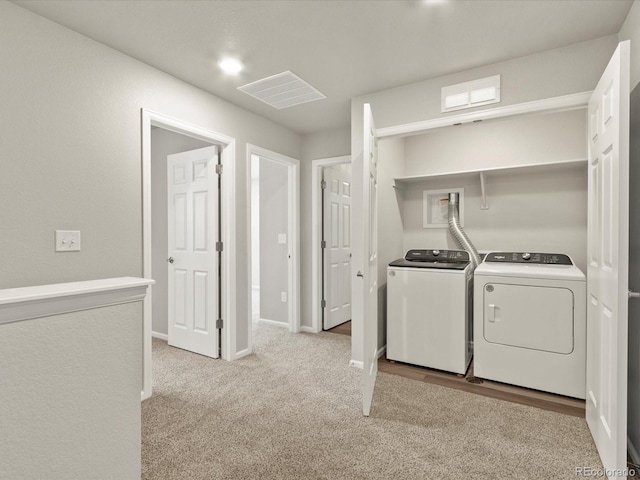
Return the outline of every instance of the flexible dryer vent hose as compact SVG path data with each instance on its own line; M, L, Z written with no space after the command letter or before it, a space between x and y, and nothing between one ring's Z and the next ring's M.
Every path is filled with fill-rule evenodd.
M481 258L476 249L460 225L459 216L459 193L449 193L448 210L448 219L449 229L451 233L460 247L469 253L471 259L473 271L481 262Z

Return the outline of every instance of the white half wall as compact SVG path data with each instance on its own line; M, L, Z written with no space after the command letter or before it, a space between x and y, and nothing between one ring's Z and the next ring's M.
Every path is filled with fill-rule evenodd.
M113 306L0 325L0 453L0 479L56 479L83 480L91 478L120 479L139 479L141 472L141 411L140 394L142 378L142 303Z

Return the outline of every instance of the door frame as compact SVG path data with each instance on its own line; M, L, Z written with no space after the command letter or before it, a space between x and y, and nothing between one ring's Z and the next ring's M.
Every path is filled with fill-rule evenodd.
M322 196L322 192L320 186L320 182L322 178L322 169L325 167L342 164L351 163L351 155L312 160L311 183L311 193L312 197L311 214L311 245L312 265L311 276L312 280L311 284L312 294L311 306L312 312L312 320L311 327L304 326L301 330L312 333L318 333L322 331L321 304L322 285L321 250L322 231L320 227L321 223L322 207L321 208Z
M248 347L249 352L253 350L252 319L252 290L251 279L252 263L251 240L251 213L252 208L251 197L251 159L252 155L263 157L287 167L288 177L288 201L289 205L287 234L289 251L291 258L288 271L289 275L288 290L288 330L294 333L300 332L300 226L300 160L251 144L246 145L246 169L247 173L246 194L246 200L247 216L246 220L247 234L246 257L247 261L248 309L247 321L249 334Z
M222 330L221 347L222 353L221 357L225 360L233 360L239 356L232 347L236 342L236 326L234 322L236 315L236 294L235 283L236 279L235 224L236 209L235 202L235 139L157 112L141 108L142 150L142 216L143 258L143 278L152 279L152 233L151 226L152 210L151 187L151 126L157 127L214 144L221 145L221 160L224 172L221 179L221 213L223 250L222 254L221 285L222 318L227 322ZM143 305L143 374L142 399L150 398L152 391L152 289L145 298Z

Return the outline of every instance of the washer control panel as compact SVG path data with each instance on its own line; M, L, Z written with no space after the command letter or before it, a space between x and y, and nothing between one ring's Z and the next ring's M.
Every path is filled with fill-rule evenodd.
M447 262L451 263L462 262L468 262L470 259L468 252L455 250L440 250L436 249L432 250L427 250L417 249L415 250L409 250L405 256L405 260L409 261L424 262Z
M549 253L514 252L494 252L487 255L484 262L507 263L527 263L534 264L557 265L574 265L569 256L563 254Z

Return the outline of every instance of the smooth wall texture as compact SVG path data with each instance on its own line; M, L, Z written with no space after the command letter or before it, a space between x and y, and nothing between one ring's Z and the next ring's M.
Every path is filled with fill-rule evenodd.
M399 125L441 117L440 108L440 87L495 75L501 75L501 103L495 106L504 106L591 90L595 87L617 45L617 34L598 39L486 66L353 98L351 105L351 150L355 176L362 172L363 130L363 105L370 102L377 128ZM357 321L352 324L352 348L354 360L362 360L362 325ZM354 197L362 194L354 181ZM487 107L478 107L467 111L481 110ZM354 262L361 261L354 255Z
M245 253L248 247L246 144L250 143L296 158L300 156L301 137L279 125L241 109L162 72L8 2L0 2L0 72L0 103L5 114L0 116L0 156L2 163L0 189L3 207L0 211L0 248L12 254L6 256L0 276L0 288L124 276L140 276L142 271L141 108L146 108L236 139L235 223L237 318L237 335L235 352L248 348L248 305L249 279ZM54 254L54 233L55 229L78 229L82 231L82 253Z
M435 129L421 135L406 137L405 176L463 171L476 169L545 163L573 160L587 160L587 140L586 108L566 112L516 117Z
M423 190L457 188L464 187L464 230L479 251L523 251L561 253L570 255L578 267L586 274L587 243L587 162L583 166L571 168L553 167L487 175L486 186L488 194L489 210L480 210L481 193L479 175L464 175L415 184L400 192L403 202L404 250L425 248L430 249L460 249L446 228L423 228L422 218L423 206Z
M212 144L160 128L152 127L151 142L152 220L152 277L156 282L152 289L152 331L158 333L166 335L168 331L168 270L167 266L168 248L168 216L167 193L167 156L173 154L210 146Z
M619 41L631 40L631 80L630 84L632 91L640 82L640 2L635 1L632 6L619 33Z
M405 140L398 137L380 141L378 145L378 239L378 349L386 345L387 295L387 265L392 261L405 256L402 218L403 200L396 188L393 178L402 176L405 169Z
M142 362L142 303L135 303L102 308L8 324L0 325L0 462L0 479L42 479L59 480L112 479L133 480L141 478L141 406L140 399Z
M313 160L323 159L350 155L350 137L351 133L348 127L302 136L301 186L300 193L301 207L300 211L301 241L301 286L300 290L301 300L301 326L311 327L312 319L312 308L311 304L312 292L312 274L311 269L313 253L311 249L311 234L312 176L311 172Z
M265 158L260 158L259 176L260 204L260 318L286 324L288 320L288 297L286 302L281 302L281 292L288 292L288 196L288 166ZM285 234L287 243L281 245L278 238L280 234Z

